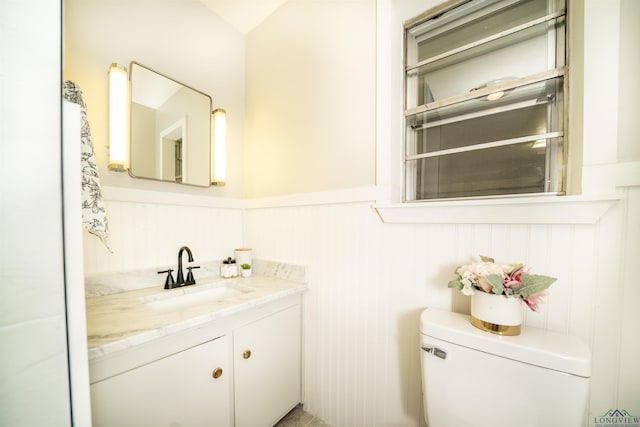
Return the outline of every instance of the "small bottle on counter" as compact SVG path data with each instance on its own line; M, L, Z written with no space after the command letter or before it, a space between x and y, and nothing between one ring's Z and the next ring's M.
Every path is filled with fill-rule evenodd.
M237 277L239 274L237 266L236 261L230 257L225 260L223 260L220 269L220 277L225 278Z
M230 258L223 260L220 266L220 277L224 278L228 278L230 277L229 264Z
M239 273L237 265L235 259L231 259L230 262L230 269L231 277L238 277Z

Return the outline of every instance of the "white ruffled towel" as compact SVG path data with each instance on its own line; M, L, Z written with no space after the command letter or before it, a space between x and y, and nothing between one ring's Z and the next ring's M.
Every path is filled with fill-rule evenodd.
M67 101L78 104L81 108L81 152L82 218L83 226L91 233L98 237L105 245L110 252L113 252L109 246L108 237L108 224L105 207L101 192L97 164L92 141L89 123L87 117L86 108L80 87L73 82L66 80L63 85L63 96Z

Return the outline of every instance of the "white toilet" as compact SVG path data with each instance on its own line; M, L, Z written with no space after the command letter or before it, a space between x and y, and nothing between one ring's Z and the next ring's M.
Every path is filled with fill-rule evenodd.
M469 316L435 309L425 309L421 316L422 378L425 419L429 427L557 427L585 426L591 368L591 357L589 349L575 337L533 328L523 328L521 335L506 337L482 331L469 324Z

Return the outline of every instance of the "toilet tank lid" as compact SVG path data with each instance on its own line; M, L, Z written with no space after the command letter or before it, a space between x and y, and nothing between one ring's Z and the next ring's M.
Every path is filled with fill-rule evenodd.
M461 314L432 308L428 308L421 313L421 334L498 356L583 377L591 377L591 353L588 347L580 340L573 336L531 327L523 327L520 335L514 336L503 336L483 331L471 325L468 315Z

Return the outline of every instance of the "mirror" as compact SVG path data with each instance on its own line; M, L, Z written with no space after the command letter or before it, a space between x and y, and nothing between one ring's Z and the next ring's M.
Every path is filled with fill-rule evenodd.
M210 171L211 147L211 98L207 95L135 62L130 63L130 167L129 172L132 177L151 179L207 187L211 185Z

